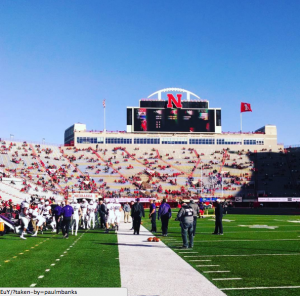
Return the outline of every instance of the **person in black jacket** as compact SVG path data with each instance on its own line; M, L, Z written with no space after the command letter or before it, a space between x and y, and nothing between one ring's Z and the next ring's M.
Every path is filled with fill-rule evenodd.
M133 218L133 222L134 232L133 234L135 234L139 235L141 220L142 217L145 217L144 210L143 206L139 203L140 199L138 197L136 200L136 203L132 206L131 211L131 217Z
M100 218L100 228L104 229L106 224L107 220L106 222L106 218L108 211L107 213L107 208L103 200L101 199L99 203L98 211Z
M223 208L221 204L219 199L217 199L215 203L215 231L211 234L219 235L223 235L222 216L223 218Z

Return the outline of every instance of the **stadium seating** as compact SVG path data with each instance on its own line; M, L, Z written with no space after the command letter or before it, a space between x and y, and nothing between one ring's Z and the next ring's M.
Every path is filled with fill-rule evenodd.
M159 149L148 146L139 147L131 145L119 146L108 145L95 151L91 148L85 149L80 149L73 147L61 147L46 145L37 145L24 142L8 142L2 141L0 149L0 163L2 175L8 179L2 178L0 185L0 193L5 197L24 198L25 194L44 196L58 195L62 197L69 192L96 192L110 196L128 196L144 194L161 198L166 196L170 199L175 199L179 197L201 197L222 196L227 199L237 196L253 198L257 193L263 196L299 196L300 170L300 150L270 151L263 150L255 152L239 150L232 151L226 148L218 149L203 147L192 148L163 146ZM15 185L10 183L13 177Z

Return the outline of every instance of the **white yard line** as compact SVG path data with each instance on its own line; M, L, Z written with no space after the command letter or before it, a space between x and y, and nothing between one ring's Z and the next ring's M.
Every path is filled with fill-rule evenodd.
M227 273L231 271L229 271L203 271L203 273Z
M218 267L221 265L196 265L196 267Z
M276 287L249 287L233 288L222 288L221 290L225 291L228 290L258 290L267 289L265 290L272 289L299 289L300 287L300 286L276 286L278 287L274 286Z
M193 241L198 243L202 243L209 242L207 243L216 242L251 242L268 241L299 241L300 239L265 239L259 240L261 239L254 240L256 239L252 240L247 239L243 240L228 240L224 239L226 240L209 240Z
M260 256L299 256L300 254L300 253L292 253L290 254L254 254L236 255L199 255L183 256L186 257L243 257Z
M118 233L119 254L121 281L121 287L128 288L128 296L146 295L181 296L183 295L198 296L201 290L201 295L224 296L225 294L196 270L188 263L162 242L157 243L147 241L147 238L154 236L141 225L140 235L133 235L131 229L131 223L121 223ZM189 281L181 281L178 286L178 279L189 279ZM188 284L193 281L193 285Z
M229 280L240 280L243 278L213 278L212 280L218 281Z

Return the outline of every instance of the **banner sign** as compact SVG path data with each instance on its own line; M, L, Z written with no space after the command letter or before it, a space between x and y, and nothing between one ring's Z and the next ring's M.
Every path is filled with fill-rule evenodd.
M118 201L123 203L124 202L129 202L134 201L135 203L136 199L137 198L116 198ZM154 198L140 198L140 202L142 203L149 202L152 200L157 200ZM114 198L105 198L105 200L104 198L105 202L113 201L116 199Z
M260 198L259 196L258 201L259 202L287 202L289 201L288 198L279 197L267 198Z
M212 197L214 198L200 198L200 202L212 202L217 200L219 198L216 197Z
M69 198L84 199L82 198L89 199L94 199L92 200L98 199L99 195L100 194L90 193L69 193Z

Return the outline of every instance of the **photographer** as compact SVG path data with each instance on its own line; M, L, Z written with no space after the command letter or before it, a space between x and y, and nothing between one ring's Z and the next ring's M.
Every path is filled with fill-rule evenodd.
M181 232L183 243L182 249L186 249L189 247L189 248L193 248L193 243L194 239L193 232L193 210L191 206L186 203L187 202L183 200L182 202L181 200L181 208L177 215L176 221L180 221ZM187 238L187 237L187 233L189 236L189 244Z

